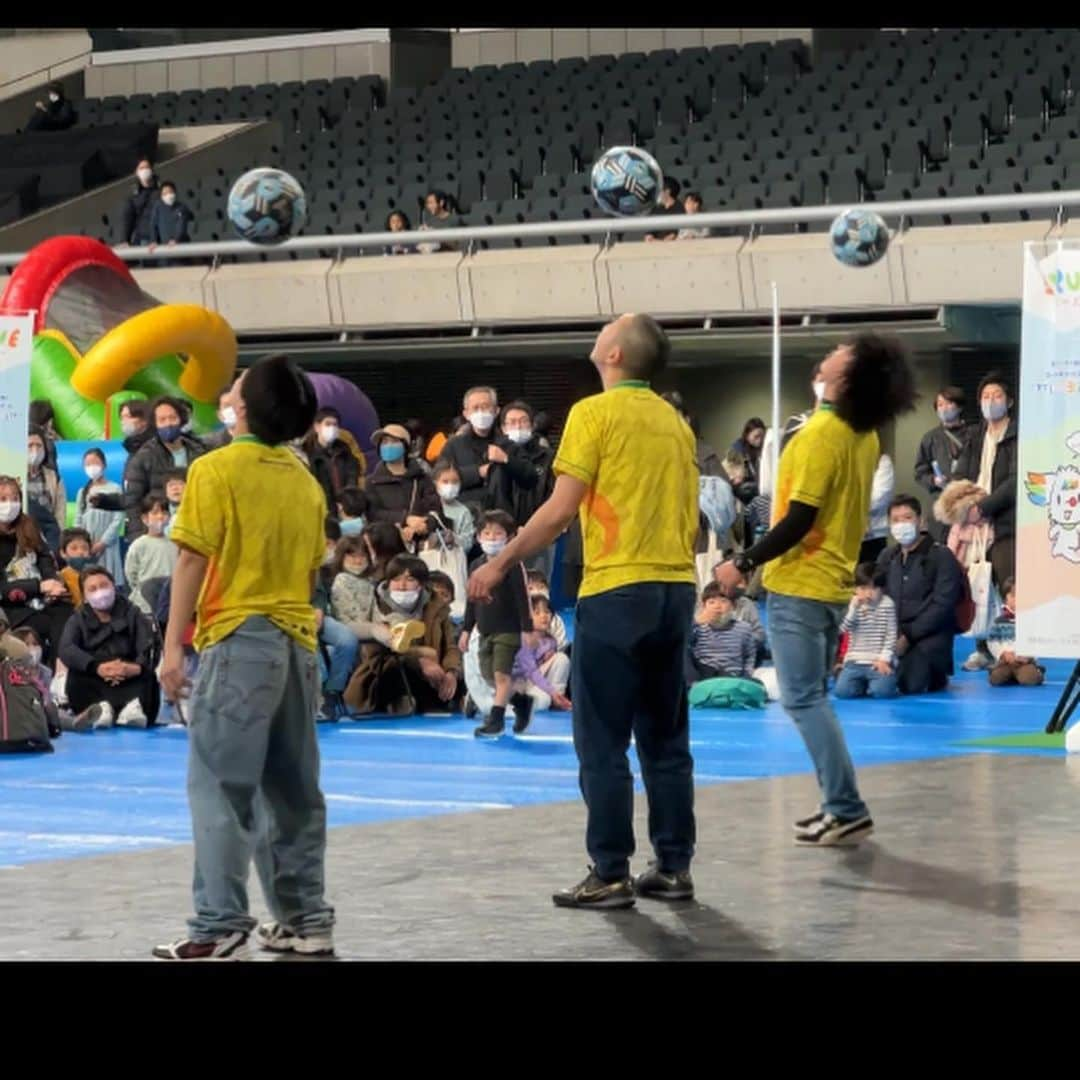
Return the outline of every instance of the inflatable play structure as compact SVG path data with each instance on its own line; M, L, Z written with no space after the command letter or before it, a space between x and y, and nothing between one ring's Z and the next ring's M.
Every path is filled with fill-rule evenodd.
M223 316L196 304L164 304L142 290L123 261L106 245L89 237L63 236L49 239L32 249L14 270L0 299L0 312L9 313L36 311L31 373L31 399L51 402L61 442L57 448L59 470L70 500L85 482L81 457L91 445L106 451L106 477L121 483L126 456L122 446L119 410L125 401L171 395L191 403L193 433L202 435L220 426L216 413L217 393L235 378L238 348L234 332ZM372 467L371 434L380 424L370 400L351 381L332 374L310 374L321 406L333 406L341 413L343 429L351 433Z

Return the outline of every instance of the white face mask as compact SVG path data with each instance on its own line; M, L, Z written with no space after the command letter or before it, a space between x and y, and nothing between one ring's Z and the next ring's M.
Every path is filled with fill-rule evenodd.
M19 515L22 511L22 506L20 502L14 501L0 501L0 523L9 524L13 522Z
M237 415L235 409L231 406L227 405L221 409L221 418L226 428L231 429L235 427L237 423Z
M420 596L420 590L396 590L390 589L389 596L392 602L398 606L404 608L409 609L415 606Z
M514 443L518 445L522 445L528 442L532 438L532 433L531 429L515 429L506 432L507 438Z
M1005 416L1008 410L1007 403L1000 401L991 401L982 403L981 410L984 419L991 422L1000 420Z
M130 419L121 419L121 430L124 436L129 437L137 433L139 429L138 422Z
M99 611L107 611L111 609L114 603L115 597L115 590L110 587L106 587L87 594L87 601L94 610Z
M160 536L164 531L166 523L159 520L151 520L147 522L147 528L150 535L156 536Z
M819 402L823 400L826 387L824 380L815 380L813 383L813 392L816 400Z
M35 450L28 453L28 463L32 468L36 468L42 464L45 456L43 450Z
M444 483L437 486L438 493L443 500L452 501L456 499L460 492L460 484Z
M495 415L492 411L476 410L470 414L469 420L474 429L479 435L490 431L495 421Z
M90 464L85 467L85 472L90 480L97 480L102 476L103 468L100 464Z
M891 534L896 541L902 546L909 546L914 543L919 534L918 528L915 523L908 521L899 521L892 524L890 528Z
M151 169L142 168L138 170L136 174L138 179L145 184L149 184L153 174Z
M339 429L336 425L328 424L319 428L319 440L322 445L329 446L335 442L338 437Z
M37 646L28 646L29 659L36 665L40 665L42 656L42 649Z
M49 102L55 103L60 102L60 95L54 92L48 95Z
M485 555L489 556L494 556L500 553L507 545L507 540L482 540L480 545Z
M162 201L166 206L170 206L174 205L176 201L176 197L175 193L170 192L162 195Z

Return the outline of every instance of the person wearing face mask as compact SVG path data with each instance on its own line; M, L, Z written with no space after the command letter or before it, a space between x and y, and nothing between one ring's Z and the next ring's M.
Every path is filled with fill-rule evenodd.
M232 434L236 426L237 418L235 407L230 403L231 386L226 386L219 392L217 400L217 417L222 427L205 436L202 440L208 449L217 449L230 443L232 439Z
M401 425L389 423L372 434L372 443L379 455L380 461L369 480L368 493L370 501L368 518L373 522L387 522L398 526L407 545L417 544L439 527L438 513L442 507L431 479L418 464L407 456L410 439L409 432Z
M151 162L147 159L140 159L135 172L136 181L132 192L126 201L123 208L121 230L121 242L136 246L144 246L153 242L153 215L160 196L159 186Z
M29 424L31 428L40 428L46 437L46 464L54 470L57 466L55 443L61 439L56 426L54 410L50 402L39 399L30 403L29 416Z
M341 417L339 411L331 407L325 407L318 410L312 429L304 439L303 449L308 459L310 471L324 491L329 512L334 513L344 488L361 486L360 465L350 448L341 437Z
M58 546L61 559L63 564L59 571L59 576L68 590L72 604L76 607L83 602L79 577L83 569L94 561L90 554L92 541L89 533L83 528L63 529Z
M896 652L898 658L897 685L901 694L917 694L943 690L953 672L954 638L957 632L956 609L964 593L964 572L956 558L948 548L936 542L923 530L922 506L916 497L901 494L892 499L889 511L890 532L895 545L888 547L879 557L876 568L884 577L884 590L895 606L898 629Z
M123 588L126 583L121 552L120 535L126 516L122 511L100 509L89 502L91 494L107 495L117 499L124 493L119 485L107 479L104 474L107 464L105 455L100 449L92 448L84 453L83 464L87 482L80 490L77 497L75 526L86 530L91 539L90 555L94 561L108 570L119 587Z
M498 399L496 391L490 387L473 387L466 392L463 399L463 411L464 423L448 441L442 452L442 457L456 466L461 478L461 500L478 514L493 507L492 490L493 472L508 461L511 444L500 437L496 424L498 413Z
M58 523L65 523L67 512L67 498L63 482L56 470L46 464L48 440L43 430L32 426L29 431L28 439L27 476L27 496L30 501L38 504L49 511Z
M448 604L429 588L429 569L423 561L413 556L397 556L387 566L386 578L377 588L375 594L375 617L388 631L393 641L394 628L404 623L415 623L423 627L423 633L408 645L392 649L384 645L364 647L362 660L345 691L345 703L356 714L365 715L378 712L393 715L447 715L456 710L463 691L461 654L456 643Z
M341 536L359 536L366 526L370 511L371 499L366 491L358 487L347 487L341 493L338 503L338 520Z
M149 619L118 593L113 578L103 567L92 565L81 571L81 582L84 600L67 622L59 645L59 656L67 668L66 694L71 710L78 715L96 705L101 709L99 726L124 726L144 728L155 724L160 700L159 688L154 673L154 629Z
M376 642L386 645L391 641L388 630L375 616L375 588L378 583L368 545L364 537L343 537L337 543L333 559L329 565L330 593L330 614L339 623L345 627L361 642Z
M342 694L355 666L359 644L357 636L346 626L332 616L332 588L338 543L342 538L342 529L333 517L327 516L324 522L324 533L327 549L323 565L316 574L312 605L315 609L319 648L317 652L323 697L315 719L320 722L337 721L344 712Z
M160 184L160 199L154 206L151 219L151 251L158 245L172 246L191 242L189 227L194 219L193 213L178 197L176 186L172 181L165 180ZM168 265L168 261L161 261L157 265Z
M964 420L965 393L960 387L946 386L937 393L934 404L939 423L924 435L919 446L914 472L915 480L935 499L950 481L957 478L960 457L975 429ZM948 531L946 526L931 516L927 523L927 530L932 538L939 543L945 543Z
M149 402L140 400L125 401L119 411L120 422L124 448L129 457L134 455L146 441L155 435L150 423L151 419Z
M207 452L205 444L194 436L184 433L183 426L191 413L185 403L173 397L163 396L154 401L151 413L155 434L125 463L124 488L128 514L126 531L129 542L145 533L143 518L143 501L150 492L165 492L168 474L182 468L188 468L194 461Z
M26 124L26 131L63 131L74 127L77 121L77 115L72 105L66 98L62 85L58 82L53 82L48 85L46 100L36 100L34 110Z
M461 478L456 466L450 462L443 460L436 463L433 476L436 489L441 505L441 518L449 524L453 534L453 541L468 557L473 550L475 543L475 521L471 509L460 501Z
M170 578L176 566L178 552L174 544L166 537L165 532L170 520L170 509L167 497L157 492L144 497L141 517L144 532L130 545L126 555L124 568L132 602L147 615L153 614L156 595L162 583Z
M518 527L522 527L550 495L554 481L551 467L554 455L550 448L545 448L534 434L533 409L524 401L514 401L503 409L501 423L503 435L513 447L503 468L497 470L495 504L510 513ZM527 568L541 570L546 576L550 576L554 550L553 546L530 560Z
M0 603L11 627L31 626L45 643L45 663L52 664L64 626L72 611L70 594L58 573L55 559L33 518L23 511L23 494L18 479L0 476L0 567L4 575L0 588Z

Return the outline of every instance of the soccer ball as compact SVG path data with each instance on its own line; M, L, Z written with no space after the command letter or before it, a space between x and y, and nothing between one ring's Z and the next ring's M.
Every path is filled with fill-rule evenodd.
M655 205L663 184L663 175L659 165L651 155L638 147L615 147L604 152L593 165L591 176L591 191L598 206L607 214L627 217L648 213Z
M274 168L257 168L246 173L237 180L227 199L227 216L236 231L243 238L257 244L268 245L280 243L299 233L305 224L307 216L307 200L301 185L288 173Z
M863 267L872 265L880 260L886 252L890 237L889 230L881 217L872 211L857 208L848 210L837 217L831 225L830 236L832 251L837 260L846 266Z

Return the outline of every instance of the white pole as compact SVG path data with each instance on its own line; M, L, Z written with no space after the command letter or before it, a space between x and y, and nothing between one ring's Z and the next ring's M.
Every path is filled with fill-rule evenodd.
M777 283L771 282L773 317L772 367L772 405L771 488L770 495L774 495L778 474L778 463L780 454L781 432L780 422L781 410L781 367L780 310Z

